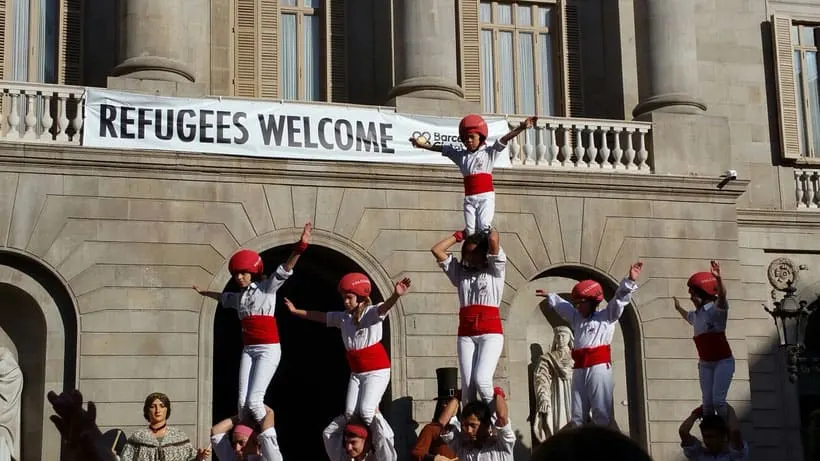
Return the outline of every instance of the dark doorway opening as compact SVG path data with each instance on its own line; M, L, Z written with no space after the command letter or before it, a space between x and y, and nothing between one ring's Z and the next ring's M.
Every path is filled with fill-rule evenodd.
M282 300L287 296L298 308L321 311L343 310L342 301L337 291L338 280L347 272L365 272L356 263L337 251L313 244L299 260L292 276L277 293L276 319L279 327L282 355L279 366L265 397L265 403L274 410L280 446L284 459L327 460L321 433L331 420L343 412L349 372L339 330L316 323L291 317ZM220 304L214 318L213 375L213 423L234 415L237 410L238 367L242 345L239 320L234 310L222 309ZM262 253L266 273L270 274L288 257L292 246L286 245L268 250ZM384 322L383 344L390 352L390 326L389 319ZM389 386L382 401L381 411L388 415L386 406L391 400L391 390ZM383 297L374 286L372 297L373 303L382 301ZM231 292L238 289L232 280L225 288Z

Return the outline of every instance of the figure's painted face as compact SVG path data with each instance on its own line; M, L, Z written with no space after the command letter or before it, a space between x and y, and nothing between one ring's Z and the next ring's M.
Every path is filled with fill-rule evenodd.
M239 272L234 275L234 279L239 287L244 289L251 284L252 280L252 275L248 272Z
M475 133L470 133L462 137L462 141L468 151L473 152L477 150L481 145L481 138L479 134Z
M554 347L559 348L563 348L567 347L569 342L570 338L569 334L565 331L559 331L556 335L554 341Z
M152 403L149 409L149 419L151 424L159 424L164 422L167 418L167 408L163 402L159 399L155 399Z

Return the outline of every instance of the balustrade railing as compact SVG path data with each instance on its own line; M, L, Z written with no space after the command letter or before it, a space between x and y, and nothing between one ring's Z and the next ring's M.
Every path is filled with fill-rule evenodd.
M629 122L609 120L546 118L539 118L535 128L519 135L509 146L513 166L531 166L539 168L604 171L638 173L651 173L648 137L651 133L652 125L646 122ZM516 127L524 117L509 117L510 127Z
M79 145L83 123L83 109L85 89L81 87L20 82L0 81L0 140L39 143L54 143Z
M794 172L797 208L803 208L816 209L820 208L820 169L795 169Z

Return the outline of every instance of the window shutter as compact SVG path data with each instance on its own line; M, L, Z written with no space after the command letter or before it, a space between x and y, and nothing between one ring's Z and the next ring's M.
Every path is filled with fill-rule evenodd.
M780 130L781 134L781 154L783 158L793 160L801 158L799 133L799 125L797 104L802 104L802 101L797 101L794 75L793 54L793 47L791 41L791 18L787 17L774 15L771 22L772 26L773 48L775 53L777 94L778 98Z
M562 82L561 100L563 108L563 115L569 117L584 117L584 105L583 76L581 54L581 34L578 13L578 5L569 0L559 3L562 52L560 53Z
M347 55L345 7L345 0L325 0L326 8L325 12L326 48L326 72L328 85L327 92L327 100L334 102L348 102Z
M83 6L84 0L61 0L60 9L60 27L58 63L59 67L58 84L79 85L83 84L82 70L83 26Z
M460 70L460 85L464 93L464 98L470 101L481 102L481 79L480 44L479 0L457 0L459 25L458 42L460 57L458 61Z
M256 0L234 0L234 21L233 36L234 74L233 78L234 92L235 96L252 97L257 97L257 67L256 52L257 46L256 33L257 27Z
M279 71L278 29L279 9L277 0L234 0L233 54L234 58L233 80L234 92L236 96L250 97L277 98L279 94Z
M263 98L279 98L279 44L280 40L278 30L279 13L278 0L259 0L259 9L260 27L257 41L259 50L257 54L259 61L259 96Z

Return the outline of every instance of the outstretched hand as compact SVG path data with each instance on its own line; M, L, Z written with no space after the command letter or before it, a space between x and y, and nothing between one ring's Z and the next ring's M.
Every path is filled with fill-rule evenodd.
M206 448L202 449L198 449L197 455L196 459L198 460L196 461L203 461L207 459L210 457L211 451L211 447L210 445Z
M296 308L292 302L287 298L284 298L283 300L286 306L289 310L291 313L295 313L297 309Z
M522 121L520 126L523 128L530 128L534 126L537 121L538 117L536 116L529 116L531 117L527 117L524 121Z
M640 274L642 270L643 266L643 262L639 260L633 264L632 265L629 272L629 279L632 281L636 281Z
M410 137L409 140L412 145L417 148L422 147L427 144L425 143L420 143L416 137Z
M709 263L711 264L711 273L715 278L720 279L721 277L720 266L718 262L713 260Z
M305 244L309 243L312 231L312 225L311 221L308 221L304 226L303 231L301 235L300 241Z
M683 309L678 299L676 299L678 298L673 296L674 307L678 310L682 310Z
M549 294L546 290L541 289L537 289L535 292L535 295L539 297L548 297L548 293Z
M394 293L398 296L402 296L409 290L411 283L411 279L406 277L401 280L395 284Z
M192 288L200 294L203 294L204 290L203 290L197 285L193 285Z

